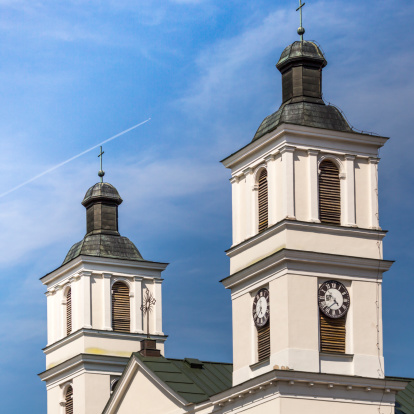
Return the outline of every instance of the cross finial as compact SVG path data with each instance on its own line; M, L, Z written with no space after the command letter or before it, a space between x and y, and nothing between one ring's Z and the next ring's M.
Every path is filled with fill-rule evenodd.
M305 32L305 30L302 25L302 9L305 4L304 2L302 5L302 0L299 0L299 7L295 10L300 12L300 26L297 31L297 32L300 36L301 41L303 42L303 35Z
M102 157L104 153L102 150L102 146L100 146L100 154L97 156L100 157L100 172L99 170L98 175L101 179L101 182L103 182L103 178L105 174L104 170L103 172L102 163L102 158L104 157Z

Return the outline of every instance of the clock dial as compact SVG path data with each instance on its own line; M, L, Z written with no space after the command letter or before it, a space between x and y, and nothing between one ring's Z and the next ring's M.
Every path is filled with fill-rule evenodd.
M270 314L269 299L269 292L267 288L263 288L259 290L254 299L253 306L253 316L254 322L257 327L262 327L266 325L269 319Z
M350 303L350 296L348 291L344 285L336 280L331 280L326 282L321 285L318 291L318 302L320 310L327 316L331 318L339 318L345 315L349 309Z

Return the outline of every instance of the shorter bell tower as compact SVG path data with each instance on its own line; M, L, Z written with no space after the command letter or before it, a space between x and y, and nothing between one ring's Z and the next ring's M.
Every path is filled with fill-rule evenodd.
M96 414L101 413L126 365L131 353L139 351L141 347L140 341L147 339L147 331L157 347L163 354L166 337L162 329L162 301L161 286L163 280L161 274L168 264L144 260L137 248L129 239L120 235L118 227L118 207L123 201L115 187L108 183L98 182L87 191L82 203L86 210L86 234L82 240L72 246L61 266L40 279L46 288L47 304L47 345L43 350L46 356L46 369L40 376L47 386L47 414L64 414L72 412L79 414ZM153 305L150 314L144 317L142 310L144 299L149 296L153 299Z

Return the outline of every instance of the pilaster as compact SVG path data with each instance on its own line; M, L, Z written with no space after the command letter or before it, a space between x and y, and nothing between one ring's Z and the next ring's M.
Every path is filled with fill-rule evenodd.
M346 175L344 195L344 207L345 221L345 225L350 226L356 226L355 193L355 166L354 164L355 156L349 155L345 155L345 171Z
M103 293L102 291L103 296L102 300L103 308L103 330L112 330L111 315L111 281L112 273L102 273L103 281Z
M245 179L245 209L246 207L245 216L245 239L249 238L255 234L255 229L253 229L254 222L253 217L255 198L253 197L254 185L253 178L254 180L253 173L253 168L246 168L243 172Z
M378 196L378 172L377 167L378 169L379 158L369 158L369 193L370 191L369 200L369 209L370 209L369 213L371 228L374 229L380 229L379 224Z
M309 217L309 221L318 223L320 222L319 217L318 194L318 157L319 151L315 150L308 150L308 181Z
M240 186L238 177L232 177L230 181L232 188L232 223L233 241L233 245L237 244L241 241L240 236Z
M286 146L279 151L282 155L283 176L283 217L289 219L295 219L295 208L294 185L294 164L293 155L296 147L290 146Z
M267 167L268 193L268 221L269 227L277 222L277 216L276 205L277 207L276 199L277 195L276 169L275 154L271 154L267 156L266 155L265 159Z
M83 311L81 315L81 325L85 328L92 328L91 311L91 278L92 272L83 270L80 275L80 285L83 308Z
M154 295L156 299L156 303L154 308L155 324L155 334L158 335L163 335L162 326L162 280L160 279L154 279Z
M132 312L134 316L132 319L133 326L132 327L132 332L139 333L143 333L143 323L142 312L140 308L142 301L142 277L135 276L133 279L133 287L132 287L134 295L134 299L132 302Z

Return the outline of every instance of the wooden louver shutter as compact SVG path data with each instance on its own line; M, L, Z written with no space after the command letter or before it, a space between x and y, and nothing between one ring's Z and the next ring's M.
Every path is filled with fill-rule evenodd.
M341 211L340 186L339 171L337 167L332 161L327 160L320 163L319 188L319 208L320 222L338 225L341 225Z
M270 323L267 323L266 325L260 328L258 328L258 360L259 362L264 360L270 357Z
M112 288L112 327L114 331L123 332L130 332L130 304L129 289L127 285L121 282L116 282Z
M65 414L73 414L73 390L72 386L69 386L67 389L65 397Z
M71 288L69 288L66 295L66 332L68 336L71 333L72 329L72 311L71 292Z
M263 169L260 174L259 178L258 201L258 231L261 232L268 228L268 189L267 174L267 170Z
M320 352L336 353L340 353L345 354L346 327L345 329L346 316L336 319L330 318L326 316L320 311Z

